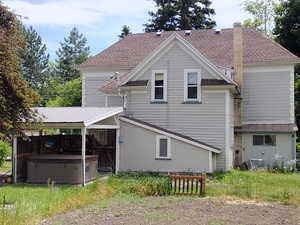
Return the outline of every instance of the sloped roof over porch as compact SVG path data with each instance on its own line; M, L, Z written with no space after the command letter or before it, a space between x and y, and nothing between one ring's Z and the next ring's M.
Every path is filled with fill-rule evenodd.
M79 128L88 127L99 122L119 114L123 112L123 107L37 107L32 109L38 113L38 121L41 122L41 126L47 128ZM32 125L35 126L35 124Z

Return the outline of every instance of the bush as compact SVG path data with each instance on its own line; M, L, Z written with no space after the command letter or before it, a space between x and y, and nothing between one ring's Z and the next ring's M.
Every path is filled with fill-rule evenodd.
M121 190L123 191L121 192L136 194L142 196L161 196L170 195L172 189L171 185L171 181L168 176L154 177L148 177L144 176L146 177L135 178L137 179L133 179L123 178L127 180L126 181L124 185Z
M0 140L0 167L2 166L4 162L6 157L8 157L11 153L11 146L6 142Z
M126 172L119 172L116 176L120 178L135 178L152 177L164 177L158 172L150 172L152 171L148 172L128 171Z

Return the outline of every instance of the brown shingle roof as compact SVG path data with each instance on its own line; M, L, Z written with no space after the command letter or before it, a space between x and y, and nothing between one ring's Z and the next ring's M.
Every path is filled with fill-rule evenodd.
M155 33L147 33L135 34L127 36L123 39L114 44L97 55L89 59L81 65L81 68L92 67L99 67L103 69L112 69L116 70L127 69L132 69L140 63L155 49L174 32L163 32L160 37L156 36ZM210 29L211 30L193 30L191 36L185 36L183 31L177 31L184 39L188 41L211 61L217 66L230 67L233 65L232 60L233 29L224 29L217 35L214 30ZM299 58L294 55L275 42L267 38L262 34L251 29L243 29L244 47L244 64L251 64L271 62L292 62L299 61Z
M244 125L240 127L235 127L235 131L238 132L290 132L297 131L298 129L296 124L247 124L249 125Z

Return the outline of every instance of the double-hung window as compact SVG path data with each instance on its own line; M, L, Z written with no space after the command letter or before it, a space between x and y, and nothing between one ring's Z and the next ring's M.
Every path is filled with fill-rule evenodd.
M167 71L165 70L156 70L152 71L152 88L151 97L151 101L157 101L166 102L167 100Z
M198 70L186 69L188 70L184 70L184 100L185 102L194 101L200 102L201 100L201 72L202 71Z
M156 159L171 159L171 149L170 138L165 136L160 136L159 134L156 138Z

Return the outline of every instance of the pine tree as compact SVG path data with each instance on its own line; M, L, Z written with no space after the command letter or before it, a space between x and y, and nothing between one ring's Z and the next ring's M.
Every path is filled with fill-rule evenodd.
M151 23L144 24L146 32L150 32L162 30L167 31L181 30L202 29L207 29L212 28L217 24L209 17L215 14L214 9L210 8L211 2L210 0L154 0L157 10L156 12L149 12L151 19L148 21Z
M89 56L89 52L90 48L87 45L87 39L83 35L79 33L78 29L75 26L71 31L69 37L64 39L64 41L60 43L60 47L56 53L58 57L57 62L56 60L57 66L57 75L62 82L69 81L80 77L80 71L75 67L87 60Z
M49 54L46 53L47 49L45 44L43 44L42 39L38 34L32 27L28 28L23 27L23 31L26 43L26 48L22 49L20 53L22 60L22 73L23 77L28 83L31 88L35 90L39 93L45 88L49 79L49 74L47 71L49 60Z
M124 25L121 30L121 35L120 33L119 38L121 38L121 39L130 34L131 34L130 27L126 25Z

